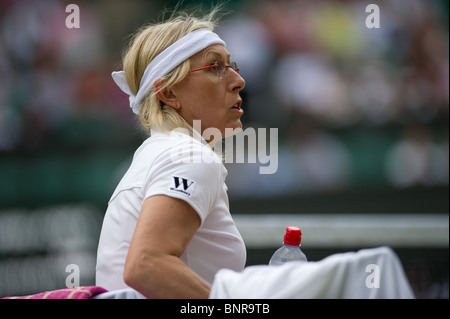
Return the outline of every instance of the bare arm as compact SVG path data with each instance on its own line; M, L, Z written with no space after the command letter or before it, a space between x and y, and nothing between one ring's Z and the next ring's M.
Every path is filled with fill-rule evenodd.
M177 298L181 299L188 298L200 298L205 299L209 298L210 286L194 272L183 262L179 258L186 248L200 224L200 218L193 208L183 200L161 195L150 197L144 201L130 246L124 270L124 280L127 285L135 289L148 298Z

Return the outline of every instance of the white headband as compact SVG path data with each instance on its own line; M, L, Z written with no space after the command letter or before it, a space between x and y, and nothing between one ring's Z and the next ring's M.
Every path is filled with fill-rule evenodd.
M134 113L138 114L141 101L145 96L153 87L155 80L162 78L176 67L189 58L212 44L220 44L225 45L225 42L215 33L208 29L202 28L189 33L171 45L152 60L146 69L142 77L138 91L136 96L133 95L128 85L123 71L116 72L112 72L112 76L114 81L124 93L129 95L130 106Z

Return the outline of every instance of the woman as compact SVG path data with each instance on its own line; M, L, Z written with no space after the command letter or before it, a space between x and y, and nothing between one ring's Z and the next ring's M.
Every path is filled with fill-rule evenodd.
M123 72L113 72L113 78L120 88L130 96L130 107L139 117L149 136L137 150L129 169L117 187L110 200L103 224L99 242L96 275L96 284L110 290L131 287L147 298L208 298L211 285L218 270L225 268L240 271L245 266L246 254L245 246L229 212L225 181L227 171L211 148L216 140L204 139L200 136L212 127L225 137L225 132L235 132L242 127L240 118L243 113L239 93L244 87L245 82L238 73L237 65L230 62L230 56L223 41L213 32L217 10L200 19L185 14L163 23L145 27L136 34L126 52L123 62ZM217 158L213 162L204 158Z

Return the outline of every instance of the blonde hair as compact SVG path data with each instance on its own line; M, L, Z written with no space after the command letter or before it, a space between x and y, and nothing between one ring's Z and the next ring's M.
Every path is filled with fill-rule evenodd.
M145 26L139 29L137 33L133 36L124 54L123 61L123 68L126 80L132 93L136 95L144 72L149 63L159 54L169 46L189 33L198 29L207 28L213 31L214 27L218 24L218 14L220 10L220 6L216 6L207 14L202 17L196 17L196 13L179 12L171 16L167 21ZM151 128L165 133L180 127L192 132L192 126L173 108L162 103L156 95L152 88L142 101L139 110L139 117L140 121L149 136ZM189 58L170 72L164 78L164 84L158 89L161 91L168 89L183 80L190 70Z

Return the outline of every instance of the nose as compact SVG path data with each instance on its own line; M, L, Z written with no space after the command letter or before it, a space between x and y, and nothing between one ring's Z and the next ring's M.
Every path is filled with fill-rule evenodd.
M234 70L233 69L229 69L228 72L228 77L227 77L229 80L228 87L230 91L237 93L245 87L245 81L241 76L241 75Z

